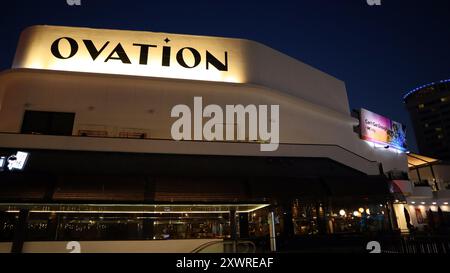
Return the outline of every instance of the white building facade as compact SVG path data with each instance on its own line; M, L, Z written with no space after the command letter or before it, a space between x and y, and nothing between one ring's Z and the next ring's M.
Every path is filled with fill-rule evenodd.
M51 191L37 190L48 187L36 185L36 189L22 197L12 185L0 199L5 212L18 213L22 210L45 213L44 205L50 206L48 213L65 213L56 206L90 202L118 204L112 211L122 210L122 203L165 205L167 214L178 205L184 207L178 212L204 213L212 209L218 215L230 212L244 215L236 230L245 238L257 223L252 217L259 210L273 206L273 200L286 200L271 196L270 189L258 195L259 181L271 178L268 189L281 185L280 196L291 191L295 195L282 207L288 210L287 217L281 217L279 230L307 236L310 226L302 224L303 201L294 203L304 196L317 201L313 212L324 219L317 232L337 233L347 221L361 222L362 215L386 215L380 226L389 226L389 192L369 205L384 208L377 213L374 208L356 202L354 206L326 208L321 196L329 195L352 196L364 182L391 172L408 173L407 154L392 148L373 144L361 139L358 132L359 120L351 113L344 82L266 46L247 40L159 33L48 26L32 26L22 33L12 68L0 74L0 150L5 158L16 151L29 151L30 157L23 172L4 172L0 175L9 182L18 179L25 185L37 175L47 174L54 186ZM173 117L173 108L183 104L194 110L195 98L201 98L203 110L209 105L216 105L223 110L228 105L256 106L279 107L279 116L275 124L275 115L268 115L266 120L255 125L274 129L279 125L279 145L271 151L261 151L262 145L268 141L259 134L254 140L249 135L250 118L246 123L229 122L224 118L212 124L224 128L223 139L208 140L196 134L194 123L199 120L205 125L210 118L192 113L190 138L180 141L174 140L172 128L179 117ZM77 179L102 184L112 180L121 190L77 189ZM236 236L232 218L224 222L230 232L219 236L220 220L208 226L215 231L201 238L215 239ZM246 180L251 186L231 194L216 184L217 179L232 181ZM146 225L150 225L151 234L156 233L158 222L152 220L150 224L143 222L136 224L142 236ZM245 131L245 139L228 140L225 136L227 130L233 130L234 137ZM174 177L190 177L204 182L191 187L188 182ZM338 181L319 189L323 194L313 190L322 180ZM210 204L211 208L191 209L200 202ZM146 197L145 185L153 185L151 197ZM29 201L39 208L34 209L23 205ZM297 179L304 187L296 191ZM368 185L367 192L362 191L361 196L371 195ZM150 211L146 213L162 213L155 207ZM184 187L199 190L186 193ZM129 194L127 184L136 189ZM218 210L215 206L225 206L224 211ZM367 228L354 223L356 229ZM385 185L371 183L382 189ZM210 192L201 185L211 186ZM346 184L347 177L354 182Z

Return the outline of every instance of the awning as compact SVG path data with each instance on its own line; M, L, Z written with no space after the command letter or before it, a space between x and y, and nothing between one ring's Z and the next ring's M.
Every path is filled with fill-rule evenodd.
M409 153L411 154L406 155L408 156L408 164L409 168L415 168L434 163L439 161L440 160L416 154Z

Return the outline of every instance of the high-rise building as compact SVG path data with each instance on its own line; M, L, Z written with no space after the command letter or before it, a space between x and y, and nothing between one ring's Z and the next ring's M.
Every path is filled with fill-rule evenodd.
M408 93L404 96L404 101L410 114L417 140L420 153L429 156L446 160L450 159L450 79L437 82L430 83L416 88Z

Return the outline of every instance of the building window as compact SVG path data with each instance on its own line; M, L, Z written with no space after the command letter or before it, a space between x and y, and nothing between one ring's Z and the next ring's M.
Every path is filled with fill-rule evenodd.
M71 136L73 129L75 117L74 113L47 112L37 111L26 111L24 115L21 132L23 134L31 134L50 135Z

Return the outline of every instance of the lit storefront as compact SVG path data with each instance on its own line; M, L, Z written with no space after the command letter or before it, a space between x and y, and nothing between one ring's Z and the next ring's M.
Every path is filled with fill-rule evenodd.
M450 193L448 183L450 180L450 167L447 162L424 156L410 153L408 154L409 174L409 181L392 181L397 192L401 193L402 198L399 200L394 200L394 204L400 229L405 233L444 234L448 233L449 229L448 223L450 223L450 209L449 205L450 199Z
M350 111L344 82L263 45L246 40L159 33L42 26L28 28L22 35L12 69L0 74L0 155L3 159L0 196L1 240L20 248L23 242L112 241L141 241L252 239L265 251L269 251L271 232L281 239L297 236L376 233L397 229L386 174L394 170L404 174L408 171L403 125L363 109L356 116ZM192 125L188 130L174 135L174 124L181 120L176 105L183 109L194 109L182 128ZM245 124L229 117L229 105L243 106ZM252 128L250 106L255 106L258 123ZM29 155L22 165L18 151Z

